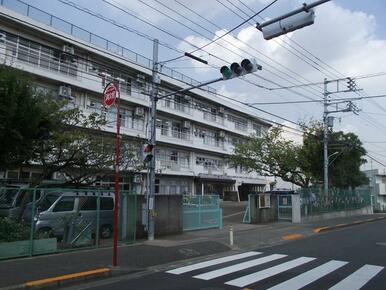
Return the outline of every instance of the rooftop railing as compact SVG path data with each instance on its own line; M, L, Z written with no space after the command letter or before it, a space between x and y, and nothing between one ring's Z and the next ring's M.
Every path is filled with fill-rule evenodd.
M152 60L135 52L84 29L71 23L46 12L40 9L30 5L20 0L0 0L0 4L8 9L31 18L32 19L39 22L84 41L106 50L121 57L145 68L152 69ZM160 73L190 85L197 85L199 82L183 74L168 67L162 66L160 72ZM201 88L213 94L216 94L216 89L206 86Z

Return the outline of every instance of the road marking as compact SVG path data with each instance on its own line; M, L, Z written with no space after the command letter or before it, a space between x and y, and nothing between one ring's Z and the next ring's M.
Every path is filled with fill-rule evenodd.
M77 279L85 277L88 277L96 275L100 275L104 274L111 273L111 269L107 268L102 268L98 269L87 271L70 274L53 277L39 280L31 281L29 281L23 284L27 287L33 287L46 285L54 283L58 283L66 280Z
M258 255L263 253L259 252L256 252L252 251L250 252L246 252L241 254L233 255L216 259L198 263L174 269L166 272L167 273L179 275L180 274L207 267L223 263L232 261Z
M359 269L331 288L329 289L332 290L355 290L359 289L380 272L385 267L370 265L365 265Z
M282 239L285 240L289 240L298 239L304 237L304 235L302 234L290 234L282 236Z
M286 255L277 254L273 254L268 256L252 260L237 264L227 267L201 274L193 277L204 280L209 280L225 275L252 267L272 261L288 256Z
M224 216L222 217L224 218L222 219L231 217L236 216L242 214L246 213L245 212L245 211L246 210L242 211L231 214Z
M268 290L288 290L286 289L296 290L301 288L321 278L326 275L347 264L348 262L332 260L315 268L286 281L271 288Z
M271 267L267 269L250 274L227 282L225 284L239 287L243 287L275 275L288 270L304 264L314 260L317 258L307 257L302 257L295 259L288 262Z

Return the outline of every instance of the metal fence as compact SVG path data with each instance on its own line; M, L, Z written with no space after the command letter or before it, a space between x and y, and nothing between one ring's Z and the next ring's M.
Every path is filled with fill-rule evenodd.
M292 196L289 194L279 194L281 195L277 195L278 203L278 220L287 220L292 221Z
M185 231L202 229L215 228L222 228L222 210L220 207L220 200L218 195L205 195L201 196L183 196L183 230Z
M362 190L358 189L354 190L340 189L330 189L328 195L324 194L322 189L318 188L306 188L298 191L299 194L301 194L301 212L302 216L307 216L325 213L329 212L333 212L347 210L353 210L363 208L367 206L371 206L371 199L370 192L366 190Z
M27 256L86 248L112 246L113 225L114 192L109 190L82 189L3 187L0 191L0 259ZM122 191L120 196L119 235L122 242L134 242L136 229L136 197L133 193Z

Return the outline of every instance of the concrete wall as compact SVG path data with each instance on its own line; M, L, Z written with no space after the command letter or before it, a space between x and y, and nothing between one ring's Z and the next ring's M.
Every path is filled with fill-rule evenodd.
M301 219L302 222L318 221L321 220L336 218L345 217L355 216L360 215L373 214L373 211L372 206L368 206L361 209L352 210L340 211L325 213L317 215L307 216L302 216Z
M255 195L250 195L251 213L250 211L251 217L251 223L253 224L266 223L273 222L278 220L278 213L277 215L278 207L278 200L276 195L270 195L271 203L270 208L259 208L259 199L258 201L259 195L257 194L253 194Z
M155 195L155 236L161 236L166 235L177 234L182 233L183 226L182 215L182 195ZM137 238L146 238L147 234L145 231L142 220L143 216L142 211L142 205L146 203L146 199L144 195L137 195Z

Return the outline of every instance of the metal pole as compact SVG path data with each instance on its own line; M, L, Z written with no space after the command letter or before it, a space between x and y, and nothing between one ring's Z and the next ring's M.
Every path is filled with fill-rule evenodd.
M151 160L149 166L150 176L149 184L150 182L150 191L148 197L148 240L154 240L154 217L153 213L155 206L155 185L156 149L156 119L157 101L158 101L157 97L158 69L158 39L154 39L153 44L153 63L152 82L151 99L152 103L151 114L151 129L150 144L153 145L152 154L153 156Z
M327 88L327 79L324 79L324 99L323 97L324 105L324 111L323 120L324 134L323 138L324 148L324 191L325 195L328 195L328 126L327 122L328 112L328 106L327 99L328 95Z
M120 152L120 126L121 122L120 117L120 94L119 85L115 85L118 92L117 113L116 129L117 129L116 141L116 145L115 168L115 185L114 187L115 191L114 215L114 219L113 238L114 242L113 243L113 267L117 266L117 253L118 231L118 218L119 190L119 174Z
M34 245L34 240L35 222L35 216L36 198L36 186L33 190L32 208L31 211L31 220L30 237L29 252L29 256L31 256L33 255ZM28 188L27 190L29 190Z

